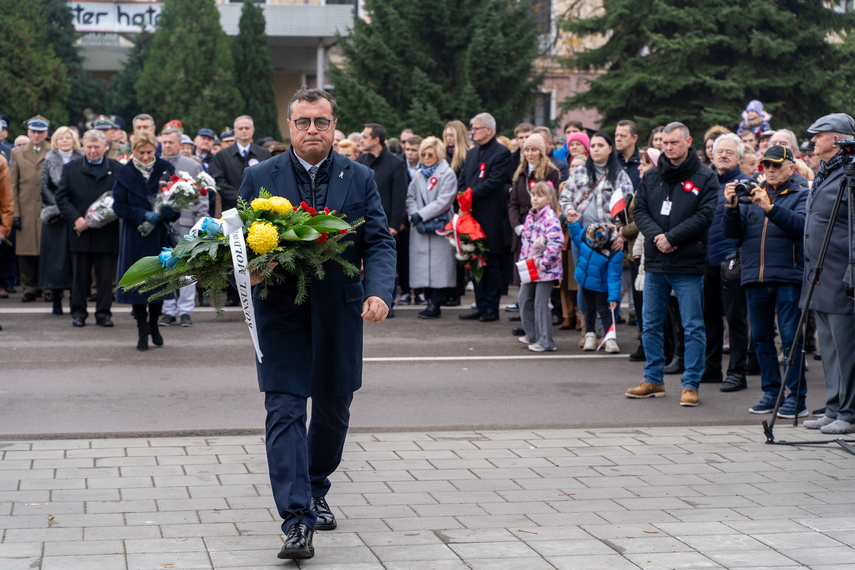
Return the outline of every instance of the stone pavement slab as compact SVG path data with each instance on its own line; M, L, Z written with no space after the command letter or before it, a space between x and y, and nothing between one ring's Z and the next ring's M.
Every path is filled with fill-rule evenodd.
M326 570L455 569L517 569L812 568L855 568L855 458L839 446L767 445L760 426L530 430L352 434L328 499L339 520L339 529L315 534L316 557L298 564L276 559L283 537L269 487L262 436L16 441L0 442L0 569L120 570L313 568ZM813 441L815 434L803 428L779 426L777 436L792 442Z

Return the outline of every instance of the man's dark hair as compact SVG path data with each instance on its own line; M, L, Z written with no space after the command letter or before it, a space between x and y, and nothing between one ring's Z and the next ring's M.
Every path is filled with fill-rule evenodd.
M412 135L404 141L407 144L419 146L422 141L423 140L421 136L417 135Z
M563 129L561 130L565 131L569 126L573 126L580 130L580 131L584 132L585 130L582 122L578 120L569 120L563 125Z
M293 95L288 104L288 119L291 119L291 108L293 103L300 101L305 101L311 103L313 103L322 99L329 101L332 110L333 120L337 119L338 104L334 97L328 92L322 89L313 88L309 89L304 85Z
M639 129L637 123L631 120L622 120L617 123L616 127L629 127L631 136L637 136L639 133Z
M385 145L387 133L385 128L381 125L376 123L367 123L363 127L371 129L371 134L372 138L378 138L381 145Z

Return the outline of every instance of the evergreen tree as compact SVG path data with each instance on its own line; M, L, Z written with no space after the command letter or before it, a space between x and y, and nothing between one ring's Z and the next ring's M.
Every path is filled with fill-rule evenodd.
M562 27L580 37L596 36L609 38L601 47L583 52L568 60L568 66L604 73L592 82L589 90L565 100L563 108L594 107L603 115L603 129L613 129L619 119L635 119L643 132L655 126L679 119L697 136L716 122L735 129L748 100L759 99L773 116L772 127L791 126L797 133L818 117L841 109L834 107L842 93L850 92L854 81L849 50L832 40L833 33L852 27L853 15L836 13L821 0L604 0L604 11L591 18L567 20Z
M2 91L0 98L0 110L10 117L10 138L27 132L22 122L37 114L45 116L54 125L65 125L69 117L65 104L70 93L65 66L46 42L46 28L39 20L39 7L28 0L4 0L3 8L0 12L0 53L0 84Z
M81 126L86 122L83 112L87 107L99 112L104 106L103 96L105 85L89 77L83 67L83 59L76 44L78 36L73 24L73 14L69 3L63 0L42 0L34 5L40 12L38 21L45 27L45 46L49 46L66 67L70 91L66 103L69 123Z
M242 101L240 113L252 116L254 121L256 138L270 136L277 140L281 139L278 121L278 112L274 82L274 76L265 29L265 17L262 8L253 0L244 0L239 25L239 33L233 42L233 53L236 82Z
M213 0L165 0L158 26L147 58L135 86L137 99L144 109L155 117L158 124L178 118L183 124L186 132L192 133L199 128L230 124L235 117L239 94L234 82L233 65L229 41L220 24L220 14Z
M107 105L108 112L122 117L130 127L132 117L145 112L137 99L135 87L141 73L153 39L153 34L144 31L136 35L134 46L129 51L121 71L114 76Z
M341 108L338 128L349 131L361 130L364 122L379 122L393 133L408 126L423 135L440 134L447 120L460 119L466 122L478 112L490 112L496 118L499 129L511 127L530 110L540 78L534 76L533 60L537 54L537 34L530 3L510 0L439 0L429 3L406 0L365 0L366 20L357 19L348 39L338 38L346 61L344 68L330 67L329 75Z

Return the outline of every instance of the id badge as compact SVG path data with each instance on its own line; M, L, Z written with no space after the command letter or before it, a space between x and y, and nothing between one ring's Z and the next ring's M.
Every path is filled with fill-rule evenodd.
M668 200L664 201L663 201L660 212L661 215L666 216L670 216L670 212L672 207L672 202Z

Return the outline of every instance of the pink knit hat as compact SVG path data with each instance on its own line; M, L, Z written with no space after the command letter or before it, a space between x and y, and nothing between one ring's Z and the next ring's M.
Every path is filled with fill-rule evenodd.
M654 166L658 168L658 160L661 155L661 151L655 148L651 147L646 151L649 158Z
M565 147L569 149L569 142L573 141L577 141L581 142L584 146L587 153L589 150L590 140L588 135L583 132L574 132L569 135L565 143Z

